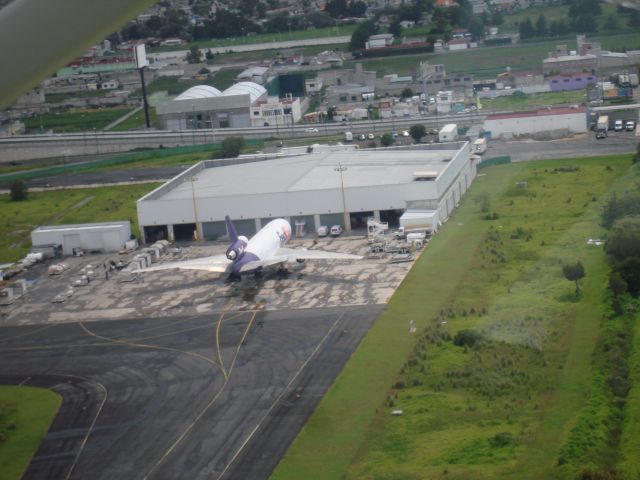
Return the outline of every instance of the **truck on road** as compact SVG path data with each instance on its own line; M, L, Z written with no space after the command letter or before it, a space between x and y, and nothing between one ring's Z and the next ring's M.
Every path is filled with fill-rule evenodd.
M439 142L454 142L457 138L457 124L447 124L442 127L439 133Z
M607 138L608 134L609 124L609 119L607 115L603 115L598 117L596 128L596 138L598 139Z
M471 148L471 153L479 155L481 155L486 152L487 148L487 143L486 138L478 138L472 143Z

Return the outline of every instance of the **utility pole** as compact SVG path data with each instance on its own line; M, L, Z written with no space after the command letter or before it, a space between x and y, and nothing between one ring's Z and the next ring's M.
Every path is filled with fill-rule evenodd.
M340 172L341 191L343 211L343 219L345 227L345 231L348 235L351 231L351 229L349 213L347 209L345 193L343 176L343 172L347 170L347 167L342 166L339 161L338 167L334 167L334 171Z
M134 55L136 66L139 70L141 82L144 109L145 117L146 128L150 128L150 123L145 83L144 76L144 67L149 64L148 60L146 56L146 49L144 44L140 44L135 47L134 51Z

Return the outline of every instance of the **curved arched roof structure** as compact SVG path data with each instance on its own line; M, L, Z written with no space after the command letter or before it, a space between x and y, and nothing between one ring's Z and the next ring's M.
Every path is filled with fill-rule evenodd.
M254 102L262 96L267 93L266 89L262 86L256 83L252 82L240 82L231 86L222 92L222 96L236 95L243 94L249 94L251 102Z
M217 97L223 94L219 90L214 87L206 85L198 85L188 89L175 98L174 100L186 100L206 98Z

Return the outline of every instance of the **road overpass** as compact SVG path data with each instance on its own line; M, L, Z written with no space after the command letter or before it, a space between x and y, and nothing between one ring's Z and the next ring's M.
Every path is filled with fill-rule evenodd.
M135 149L185 146L217 143L228 137L243 137L249 139L259 139L274 138L286 139L307 137L312 144L313 138L341 134L345 131L380 134L394 130L404 130L415 124L422 124L429 129L441 127L444 123L456 123L465 127L483 123L485 116L473 113L441 116L417 117L407 117L392 119L352 122L245 128L230 129L166 131L158 130L123 132L108 132L96 131L62 134L50 134L28 135L0 138L0 163L47 158L68 158L85 155L100 155L130 151ZM319 133L310 133L305 130L312 127L318 129Z

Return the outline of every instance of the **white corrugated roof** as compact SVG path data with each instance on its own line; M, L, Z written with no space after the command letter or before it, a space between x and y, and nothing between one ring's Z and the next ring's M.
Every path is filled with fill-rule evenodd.
M255 102L260 97L267 93L266 89L262 86L256 83L252 82L239 82L226 89L221 95L226 96L244 94L249 94L250 96L251 102Z
M192 87L187 90L179 95L173 100L186 100L195 99L216 97L221 95L220 91L214 87L207 85L199 85Z

